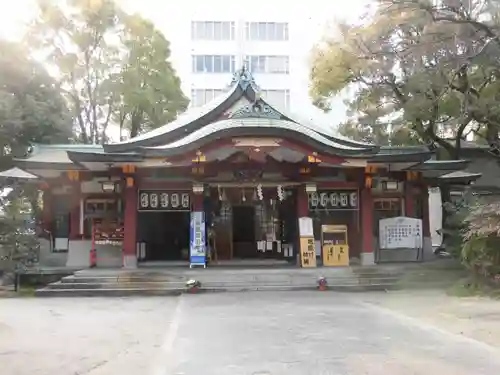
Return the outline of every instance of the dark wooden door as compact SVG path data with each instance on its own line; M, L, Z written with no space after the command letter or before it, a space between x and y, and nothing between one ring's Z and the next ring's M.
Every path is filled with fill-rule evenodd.
M234 206L233 209L233 226L232 224L234 255L235 257L246 258L257 257L255 234L255 207L251 206Z

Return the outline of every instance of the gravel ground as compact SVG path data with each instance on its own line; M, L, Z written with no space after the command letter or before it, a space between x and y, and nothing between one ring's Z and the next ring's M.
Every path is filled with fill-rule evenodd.
M486 297L474 297L460 298L449 296L440 291L406 291L386 293L367 294L363 297L365 301L403 314L444 329L452 333L469 337L496 347L500 348L500 302Z
M19 375L112 375L223 375L227 374L280 375L364 374L383 375L438 374L442 375L493 374L500 372L500 328L498 323L500 302L480 299L457 299L440 294L411 292L398 293L345 294L310 292L255 292L193 295L179 297L127 298L0 299L0 374Z

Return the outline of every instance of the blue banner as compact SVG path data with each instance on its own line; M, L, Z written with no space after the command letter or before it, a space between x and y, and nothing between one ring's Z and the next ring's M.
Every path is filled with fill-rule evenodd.
M206 261L206 248L205 217L204 212L196 211L191 213L190 236L190 265L205 265Z

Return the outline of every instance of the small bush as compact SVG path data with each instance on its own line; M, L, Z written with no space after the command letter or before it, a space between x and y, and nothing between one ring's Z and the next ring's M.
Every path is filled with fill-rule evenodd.
M462 232L463 245L462 245L460 257L462 261L475 275L487 278L492 278L500 273L500 203L495 199L484 197L476 199L468 205L467 214L464 220L464 229Z

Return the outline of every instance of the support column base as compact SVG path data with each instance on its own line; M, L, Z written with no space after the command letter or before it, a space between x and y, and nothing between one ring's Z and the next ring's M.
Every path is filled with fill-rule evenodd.
M365 253L361 253L360 256L360 264L363 266L370 266L375 265L375 256L374 252L367 252Z
M137 259L136 255L124 255L123 258L123 268L128 269L136 269L137 267Z
M434 253L433 252L432 238L429 236L424 236L423 241L423 255L424 259L428 259L433 257Z

